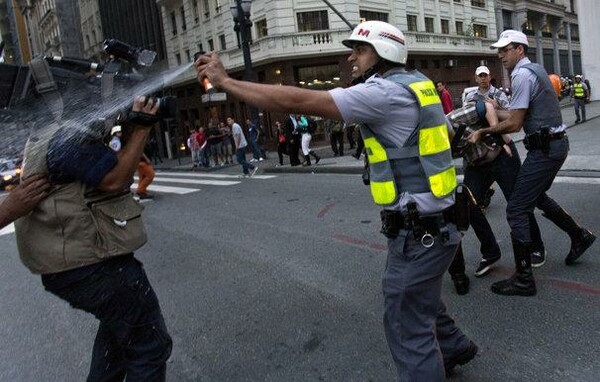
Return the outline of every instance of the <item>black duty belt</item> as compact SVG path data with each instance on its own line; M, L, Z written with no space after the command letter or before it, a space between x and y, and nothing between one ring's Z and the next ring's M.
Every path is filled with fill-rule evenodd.
M380 232L389 238L394 239L398 236L399 231L403 229L413 232L416 240L420 240L424 246L429 247L433 245L435 237L441 234L443 240L447 240L448 232L444 229L449 223L453 223L455 219L454 205L436 214L414 216L414 214L403 215L400 211L381 210L382 227Z
M549 146L549 142L555 140L559 140L565 137L566 133L563 131L555 133L546 133L538 131L538 132L527 135L524 139L523 142L527 150L548 150Z

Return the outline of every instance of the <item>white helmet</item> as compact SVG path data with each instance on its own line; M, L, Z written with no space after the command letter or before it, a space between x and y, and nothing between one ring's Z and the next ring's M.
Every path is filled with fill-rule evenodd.
M372 46L380 57L388 61L402 64L406 64L407 56L407 48L405 44L405 38L403 33L398 29L390 24L380 21L366 21L355 27L350 37L342 41L344 45L351 48L357 43L366 43Z
M120 125L116 125L114 126L113 126L110 132L111 135L113 135L117 133L122 131L122 129Z

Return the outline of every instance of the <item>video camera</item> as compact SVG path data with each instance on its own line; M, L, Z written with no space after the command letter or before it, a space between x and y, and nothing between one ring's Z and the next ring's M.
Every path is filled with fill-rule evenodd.
M37 60L38 64L23 66L0 63L0 106L3 116L2 121L12 120L29 121L40 116L40 97L46 105L45 115L49 112L56 114L56 105L49 105L52 98L60 98L61 108L61 119L81 120L81 114L95 115L100 118L109 118L118 113L123 107L124 99L131 99L134 94L144 94L153 93L165 85L149 87L142 83L147 77L139 71L152 65L156 56L156 52L133 47L117 39L106 39L102 47L109 58L104 64L93 62L85 59L54 56L47 56ZM163 118L174 117L176 112L176 97L157 97L160 103L159 116ZM129 100L127 107L132 104Z

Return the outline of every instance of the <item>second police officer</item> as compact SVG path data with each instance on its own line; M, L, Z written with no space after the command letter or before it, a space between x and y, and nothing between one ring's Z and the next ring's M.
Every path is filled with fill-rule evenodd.
M521 32L513 30L505 30L492 48L498 48L498 56L507 70L511 72L512 97L506 119L496 125L474 132L469 139L473 142L479 142L486 134L518 132L522 127L526 135L524 142L528 152L517 177L515 185L507 206L507 218L510 228L516 268L516 272L509 279L494 283L491 289L496 294L531 296L536 294L536 286L532 271L531 256L533 242L530 216L536 206L543 211L543 215L568 234L571 240L571 248L565 259L567 265L573 264L593 243L596 238L594 234L582 227L546 193L567 157L569 146L557 96L545 70L541 65L532 62L527 58L528 42L526 35Z
M444 381L446 373L459 364L465 364L475 357L478 347L466 337L449 316L441 299L442 278L452 260L461 235L453 221L454 190L456 186L455 170L452 164L446 119L432 81L417 71L406 72L407 50L403 33L392 25L377 21L367 21L357 26L349 38L342 42L353 50L348 60L356 77L361 76L367 81L349 88L318 91L288 86L276 86L236 80L228 76L216 53L201 56L196 62L199 79L206 77L217 87L246 102L271 111L285 113L295 112L342 120L347 123L360 123L371 170L371 191L375 203L382 207L383 232L388 238L388 258L383 280L385 335L401 381Z

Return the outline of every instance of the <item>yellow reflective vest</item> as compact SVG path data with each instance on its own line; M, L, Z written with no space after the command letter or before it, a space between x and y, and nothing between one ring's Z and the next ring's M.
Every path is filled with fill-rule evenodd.
M573 85L574 89L574 97L580 99L586 98L585 97L585 92L582 83L576 83Z
M443 198L451 194L457 186L456 173L452 160L446 119L442 107L440 98L432 81L416 70L406 73L395 73L385 78L404 87L414 95L419 105L419 123L402 148L387 144L366 123L360 126L369 162L371 192L375 203L382 206L391 206L397 203L401 193L424 193L429 192L437 198Z

